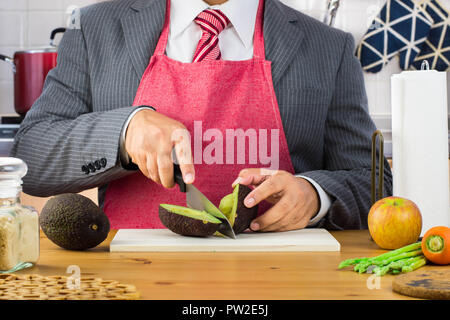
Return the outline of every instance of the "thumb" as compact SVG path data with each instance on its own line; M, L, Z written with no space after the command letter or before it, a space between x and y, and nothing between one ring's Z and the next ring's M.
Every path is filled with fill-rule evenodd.
M250 169L245 169L241 170L237 179L233 182L232 187L233 187L238 184L258 186L259 185L275 174L276 174L277 170L273 170L261 168L248 168Z
M232 187L234 187L238 184L249 186L253 186L257 187L269 178L269 176L266 176L258 174L253 174L255 175L250 175L243 177L239 177L233 182Z

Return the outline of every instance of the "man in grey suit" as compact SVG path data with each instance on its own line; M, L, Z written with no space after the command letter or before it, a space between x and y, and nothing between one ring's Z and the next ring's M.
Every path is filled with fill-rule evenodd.
M29 166L29 173L24 179L24 191L30 195L47 196L99 187L99 204L103 202L108 183L140 170L146 177L168 188L173 187L173 167L169 160L172 147L178 147L171 139L173 131L185 127L182 123L165 116L145 106L132 106L141 78L154 51L164 24L166 0L121 0L106 2L83 8L78 21L64 36L58 51L58 66L49 73L42 95L27 114L16 137L12 155L23 159ZM252 169L241 171L239 183L256 185L246 205L251 206L265 199L283 203L256 219L252 225L254 231L281 231L313 226L331 229L355 229L367 227L367 216L370 206L371 135L376 128L369 115L362 71L358 61L354 56L354 41L350 34L329 27L275 0L265 0L264 33L266 59L272 62L272 80L295 174L281 172L267 177ZM185 181L191 184L195 178L195 169L193 163L186 160L181 167ZM392 176L388 164L385 159L385 196L392 194ZM206 1L211 4L225 2L219 1Z

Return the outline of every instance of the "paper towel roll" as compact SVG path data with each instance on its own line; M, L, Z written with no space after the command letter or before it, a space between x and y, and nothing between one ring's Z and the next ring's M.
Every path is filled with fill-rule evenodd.
M392 76L391 86L392 96L392 140L393 170L393 188L394 196L404 197L415 202L421 211L423 220L422 235L431 227L441 225L450 227L450 207L448 131L447 90L446 73L442 72L423 70L425 71L406 71Z

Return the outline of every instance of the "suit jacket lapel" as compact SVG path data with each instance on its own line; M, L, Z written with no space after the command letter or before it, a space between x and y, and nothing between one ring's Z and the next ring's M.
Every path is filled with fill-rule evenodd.
M123 30L127 49L136 72L137 76L141 78L146 68L155 49L161 33L164 23L166 8L166 0L138 0L132 4L128 12L121 20Z
M287 9L282 3L277 0L266 0L265 4L264 25L264 32L266 55L266 59L272 62L272 76L274 85L278 82L299 50L300 45L304 38L304 33L300 28L298 24L299 17L291 12L293 11Z

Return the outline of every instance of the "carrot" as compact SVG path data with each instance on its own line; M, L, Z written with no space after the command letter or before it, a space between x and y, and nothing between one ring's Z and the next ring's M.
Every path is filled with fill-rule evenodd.
M443 265L450 264L450 228L443 226L437 226L439 227L434 227L428 230L423 237L421 244L422 249L423 253L428 260L436 264Z

